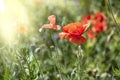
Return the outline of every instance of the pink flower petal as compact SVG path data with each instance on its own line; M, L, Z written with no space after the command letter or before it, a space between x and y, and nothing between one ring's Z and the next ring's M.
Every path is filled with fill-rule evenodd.
M51 24L56 25L56 16L54 15L52 15L48 17L48 21L49 20Z

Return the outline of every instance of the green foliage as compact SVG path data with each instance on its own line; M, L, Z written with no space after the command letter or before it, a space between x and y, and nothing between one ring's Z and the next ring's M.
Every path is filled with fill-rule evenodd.
M116 69L113 68L114 75L120 78L120 70L115 68Z

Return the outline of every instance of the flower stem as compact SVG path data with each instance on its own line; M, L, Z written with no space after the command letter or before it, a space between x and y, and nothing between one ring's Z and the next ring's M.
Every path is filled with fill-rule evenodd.
M83 56L81 46L79 44L78 48L78 52L77 56L78 62L77 66L78 70L78 79L81 80L82 80L83 70L83 65L82 67L83 63L82 60L83 62Z

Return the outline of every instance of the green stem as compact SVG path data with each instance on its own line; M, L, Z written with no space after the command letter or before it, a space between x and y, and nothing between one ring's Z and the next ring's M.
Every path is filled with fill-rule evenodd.
M108 8L111 13L112 17L114 21L117 25L119 29L120 29L119 25L117 21L114 16L114 14L112 10L112 8L110 4L111 4L110 0L107 1L108 5ZM119 31L118 30L118 32L119 32Z
M82 80L83 70L83 66L82 68L83 62L82 63L83 59L83 56L81 46L79 44L78 48L78 52L77 56L78 62L77 66L78 70L78 73L80 77L77 78L80 80ZM79 71L80 71L80 72L79 73Z
M52 32L50 30L50 37L55 49L57 55L58 54L59 54L58 50L57 49L56 40L55 42L52 38ZM54 60L57 58L52 58L52 60L55 62L55 66L58 68L59 72L58 70L59 74L61 72L59 62L58 64L57 60Z
M33 52L32 53L32 54L39 68L39 64L36 57L35 56Z

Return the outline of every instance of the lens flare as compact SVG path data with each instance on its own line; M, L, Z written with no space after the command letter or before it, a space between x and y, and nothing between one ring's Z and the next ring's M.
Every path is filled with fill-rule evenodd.
M4 1L2 0L0 0L0 12L4 12L5 8Z
M15 37L15 25L18 23L22 23L20 22L27 24L29 23L27 14L26 10L27 11L24 5L18 0L9 0L3 1L5 0L0 0L0 33L4 41L9 42L14 41Z

